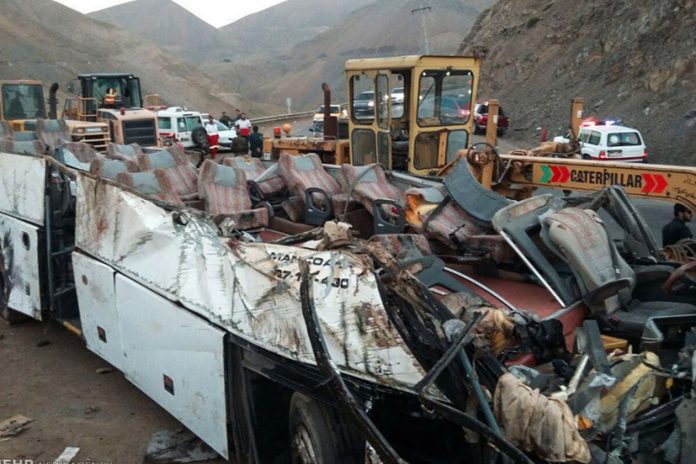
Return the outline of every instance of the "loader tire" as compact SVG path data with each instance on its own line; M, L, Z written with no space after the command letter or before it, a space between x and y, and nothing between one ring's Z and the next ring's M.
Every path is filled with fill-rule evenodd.
M289 423L291 458L293 464L327 464L334 463L355 464L364 462L364 451L365 441L361 440L354 427L340 418L337 411L305 395L295 392L291 398L289 412Z

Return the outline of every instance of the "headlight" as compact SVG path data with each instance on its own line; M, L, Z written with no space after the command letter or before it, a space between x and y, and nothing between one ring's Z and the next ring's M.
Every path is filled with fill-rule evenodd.
M369 101L368 103L368 107L370 107L370 108L374 107L374 101Z
M76 129L76 133L80 134L84 134L85 133L85 129L81 127Z

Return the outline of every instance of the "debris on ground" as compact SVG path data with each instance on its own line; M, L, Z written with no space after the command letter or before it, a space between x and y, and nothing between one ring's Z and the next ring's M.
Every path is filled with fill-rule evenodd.
M93 406L89 406L85 408L84 413L85 417L90 418L94 417L100 410L100 408L98 407Z
M106 374L111 373L115 370L113 368L109 367L103 367L105 368L100 368L96 369L96 373L99 374Z
M0 438L11 437L15 436L27 429L31 426L30 423L34 420L22 415L16 415L7 419L0 423Z
M36 343L36 347L43 347L49 345L51 342L48 340L41 340Z
M211 460L219 458L219 455L194 434L188 430L184 429L176 430L161 430L154 433L148 445L144 462L149 463L165 464L170 463L185 463Z
M81 448L75 447L66 447L62 453L58 456L54 462L54 464L70 464L79 452Z

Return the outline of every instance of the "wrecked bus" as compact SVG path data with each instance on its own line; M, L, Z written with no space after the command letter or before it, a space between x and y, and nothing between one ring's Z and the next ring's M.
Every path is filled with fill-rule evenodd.
M621 188L609 187L587 197L507 196L483 188L470 167L497 154L474 150L453 157L440 179L385 171L379 164L330 166L314 155L281 155L275 164L241 157L195 167L175 146L162 151L111 143L105 155L66 142L61 121L42 121L37 124L37 143L26 145L5 139L0 157L0 306L9 318L55 319L84 338L87 347L121 370L126 377L225 458L245 462L564 462L623 462L688 458L693 429L687 417L693 405L694 288L690 273L662 256L640 215ZM512 165L503 167L524 180L529 173ZM609 218L618 225L621 235L608 231ZM674 284L667 292L661 285L671 279Z
M247 210L244 170L204 164L197 180L203 199L180 201L167 175L190 171L191 165L121 172L112 180L115 159L94 158L87 173L59 148L54 156L1 153L3 235L3 308L32 308L28 315L55 317L83 336L88 348L103 357L222 456L248 462L269 462L275 459L310 462L494 462L504 453L518 463L540 458L560 462L590 462L593 455L631 457L646 453L643 443L688 433L678 413L690 405L693 314L688 303L669 305L685 312L648 321L654 337L627 331L625 339L608 339L599 332L607 321L597 317L583 322L590 308L626 281L601 286L590 297L578 300L562 266L556 261L538 281L523 278L521 257L539 263L550 256L531 248L517 256L495 234L470 241L489 256L471 250L443 263L422 234L376 234L369 240L356 239L347 226L332 222L289 233L298 224L280 217L259 226L277 207ZM514 221L541 207L548 218L562 222L566 213L601 239L598 221L583 221L583 209L554 204L547 196L506 203L494 214L493 225L525 246L529 245ZM427 199L443 186L434 182L398 174L399 181ZM452 197L446 204L483 216L445 183L443 193ZM176 157L172 151L141 153L141 166ZM491 266L491 255L499 263L497 273L472 273L470 267ZM469 181L466 172L454 167L451 186ZM631 355L626 341L629 336L647 351ZM72 282L77 304L58 303L70 288ZM357 209L342 217L360 230ZM30 285L45 282L44 275L53 275L48 292ZM16 229L13 221L31 224L32 236ZM315 159L310 156L285 159L289 166ZM558 302L563 284L570 289L570 298ZM72 256L67 270L59 267L61 256ZM20 303L20 295L37 298L33 303ZM606 354L611 341L620 352ZM34 268L23 265L35 257ZM47 295L50 307L40 306ZM531 238L538 248L545 242ZM63 305L75 313L60 312Z

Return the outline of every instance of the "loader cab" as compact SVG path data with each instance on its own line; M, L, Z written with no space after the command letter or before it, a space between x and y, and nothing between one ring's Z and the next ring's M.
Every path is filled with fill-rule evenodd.
M46 110L43 89L40 81L35 81L23 80L21 81L0 81L0 120L5 120L10 121L15 131L19 131L30 130L25 126L26 120L35 120L39 118L46 118Z
M80 95L76 98L66 100L63 117L77 120L104 123L108 125L111 141L120 144L136 143L145 147L162 145L158 136L157 119L156 113L146 108L145 101L149 98L157 99L158 95L150 95L143 98L139 78L130 73L98 73L96 74L82 74L78 76L80 83Z
M386 168L421 175L431 175L456 157L457 150L469 147L473 128L473 111L472 104L475 100L481 60L473 57L427 56L405 56L400 57L347 60L346 65L349 101L350 160L353 165L380 163Z
M119 74L82 74L78 76L80 81L82 99L84 100L84 108L87 120L96 121L97 117L97 110L104 108L104 109L137 108L143 108L143 103L140 85L140 79L131 74L121 73Z

